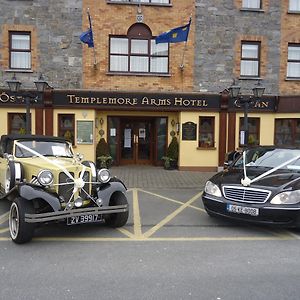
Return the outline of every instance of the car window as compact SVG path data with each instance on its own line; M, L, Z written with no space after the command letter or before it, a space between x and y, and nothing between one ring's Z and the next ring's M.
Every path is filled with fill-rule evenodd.
M273 168L278 166L300 155L300 149L280 149L257 148L253 149L246 150L246 167L262 167ZM293 161L282 168L286 169L291 169L300 167L300 159ZM234 165L236 167L243 167L243 157L242 155Z
M56 142L36 141L20 141L19 143L27 148L28 148L34 151L31 151L20 146L16 145L15 152L15 156L20 158L31 157L36 156L35 152L45 156L66 157L73 157L72 151L71 148L68 143L62 142Z

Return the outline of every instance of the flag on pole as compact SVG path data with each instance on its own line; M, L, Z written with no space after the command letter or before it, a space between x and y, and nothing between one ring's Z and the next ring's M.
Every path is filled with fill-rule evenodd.
M188 36L191 22L191 18L190 17L189 23L183 26L178 27L170 30L171 31L165 32L163 33L158 36L157 36L155 40L156 44L161 43L172 43L185 42L188 40Z
M87 12L89 21L89 26L90 26L88 30L82 33L79 38L80 38L81 42L86 43L90 49L94 47L93 34L92 28L91 19L89 12L89 11Z

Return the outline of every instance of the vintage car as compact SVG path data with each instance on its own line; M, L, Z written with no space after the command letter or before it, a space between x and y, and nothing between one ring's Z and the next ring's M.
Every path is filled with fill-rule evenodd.
M300 149L291 147L258 146L251 148L245 149L242 153L235 156L236 159L223 171L216 174L207 181L202 197L205 209L210 216L221 216L234 219L264 224L277 225L288 227L300 227Z
M111 176L109 170L105 169L97 170L94 163L90 161L83 161L82 155L73 153L72 145L64 139L56 137L25 135L3 135L0 142L0 178L1 198L11 201L9 216L9 227L11 239L16 243L25 243L32 239L35 227L39 224L44 223L61 221L71 225L84 223L103 222L113 227L120 227L126 224L128 217L128 202L126 196L126 186L118 179Z

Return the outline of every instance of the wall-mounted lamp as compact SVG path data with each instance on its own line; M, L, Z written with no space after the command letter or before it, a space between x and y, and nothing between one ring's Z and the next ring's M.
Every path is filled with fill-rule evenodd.
M179 135L180 129L180 124L178 121L176 124L176 129L177 135Z

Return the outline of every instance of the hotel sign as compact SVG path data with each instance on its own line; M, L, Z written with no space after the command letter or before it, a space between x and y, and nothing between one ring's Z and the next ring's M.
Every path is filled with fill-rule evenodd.
M53 91L53 106L58 107L58 106L69 107L85 107L107 109L127 109L164 110L219 110L220 106L220 97L217 95L205 95L194 93L185 93L181 94L169 93L159 94L141 93L119 92L93 92L73 91L65 92Z

